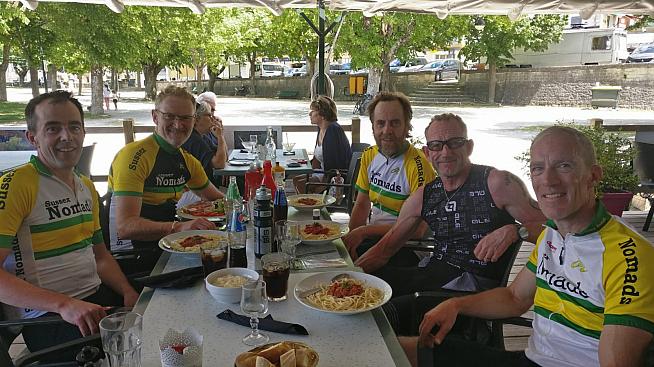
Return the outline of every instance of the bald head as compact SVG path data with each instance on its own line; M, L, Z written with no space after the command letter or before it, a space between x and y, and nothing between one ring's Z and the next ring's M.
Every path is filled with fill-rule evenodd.
M545 137L550 137L554 138L561 137L566 137L571 138L574 143L574 147L573 147L575 154L579 156L584 164L588 167L590 167L597 164L596 154L592 143L580 130L565 126L554 126L547 128L538 134L531 143L530 152L532 152L535 144Z
M456 127L462 132L462 137L467 137L467 127L460 116L452 113L442 113L444 114L435 115L432 117L430 122L425 129L425 138L427 135L427 133L433 124L444 123L451 123L459 126Z

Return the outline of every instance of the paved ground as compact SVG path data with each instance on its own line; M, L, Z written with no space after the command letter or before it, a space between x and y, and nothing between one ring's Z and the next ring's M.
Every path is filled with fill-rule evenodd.
M472 158L473 162L491 165L514 172L526 181L526 175L520 162L513 158L528 149L530 139L535 134L535 129L523 129L527 127L549 125L559 121L587 123L590 118L603 118L606 124L648 123L654 125L654 115L651 111L532 106L518 107L511 106L493 107L458 107L418 106L414 108L413 128L414 135L424 141L424 130L432 115L445 112L460 114L469 127L468 135L476 142ZM308 123L308 100L288 100L230 97L219 96L218 112L225 124L246 126L252 125ZM143 100L143 92L122 91L118 111L110 110L107 117L86 121L90 125L118 125L123 118L133 118L137 124L152 124L150 111L153 107L152 103ZM107 174L113 156L123 145L122 135L94 135L88 134L86 143L97 142L92 170L93 174ZM291 133L289 139L297 143L297 147L304 148L312 151L315 144L315 135L306 133ZM8 88L9 101L28 101L31 97L29 89ZM374 144L370 123L367 117L361 116L361 141ZM337 102L340 121L349 121L352 116L353 103ZM79 99L85 105L90 105L90 92L86 91Z

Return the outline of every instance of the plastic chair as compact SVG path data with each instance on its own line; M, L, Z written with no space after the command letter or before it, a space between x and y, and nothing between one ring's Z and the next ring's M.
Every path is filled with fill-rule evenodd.
M343 197L335 203L326 207L329 212L336 212L351 213L356 197L356 190L355 186L360 166L361 154L363 153L359 151L357 152L353 152L349 167L345 174L343 184L325 183L316 183L308 182L306 183L307 189L311 186L317 186L324 187L326 191L333 187L343 188Z
M90 172L92 160L93 155L96 143L95 142L91 145L83 147L80 159L75 168L82 174L89 177L91 176Z

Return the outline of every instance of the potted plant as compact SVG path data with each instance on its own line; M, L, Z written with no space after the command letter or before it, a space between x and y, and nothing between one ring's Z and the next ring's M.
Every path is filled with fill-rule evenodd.
M623 209L627 208L640 181L632 168L632 162L636 154L636 149L633 143L626 137L619 133L609 132L604 129L572 123L566 123L558 122L557 125L570 127L578 130L588 137L595 149L598 163L603 168L603 177L597 188L597 195L603 202L609 212L621 217ZM515 158L524 162L528 167L530 155L528 151Z

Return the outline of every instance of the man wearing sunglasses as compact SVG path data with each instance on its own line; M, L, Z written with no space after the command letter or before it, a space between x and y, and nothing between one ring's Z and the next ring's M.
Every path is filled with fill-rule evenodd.
M111 166L108 182L112 198L110 204L110 227L112 250L136 248L144 250L142 255L141 270L146 271L151 270L161 253L157 244L161 238L172 233L188 230L203 230L214 229L215 225L204 218L183 222L175 222L175 205L187 187L204 200L214 200L224 197L209 180L201 163L193 156L180 148L191 135L195 121L195 101L192 95L183 88L169 86L157 95L152 113L153 122L156 126L154 134L142 140L128 144L118 152Z
M403 206L396 224L379 242L355 262L366 271L378 274L389 282L393 289L394 296L412 293L416 291L446 289L477 291L498 286L510 259L506 250L521 239L535 241L545 219L520 179L510 173L487 166L472 164L470 158L474 144L467 136L467 127L459 116L452 114L442 114L433 117L425 132L427 145L423 150L440 176L419 189L407 199ZM405 267L385 266L389 258L399 251L407 238L425 221L434 233L436 250L430 257L424 258L417 267Z

